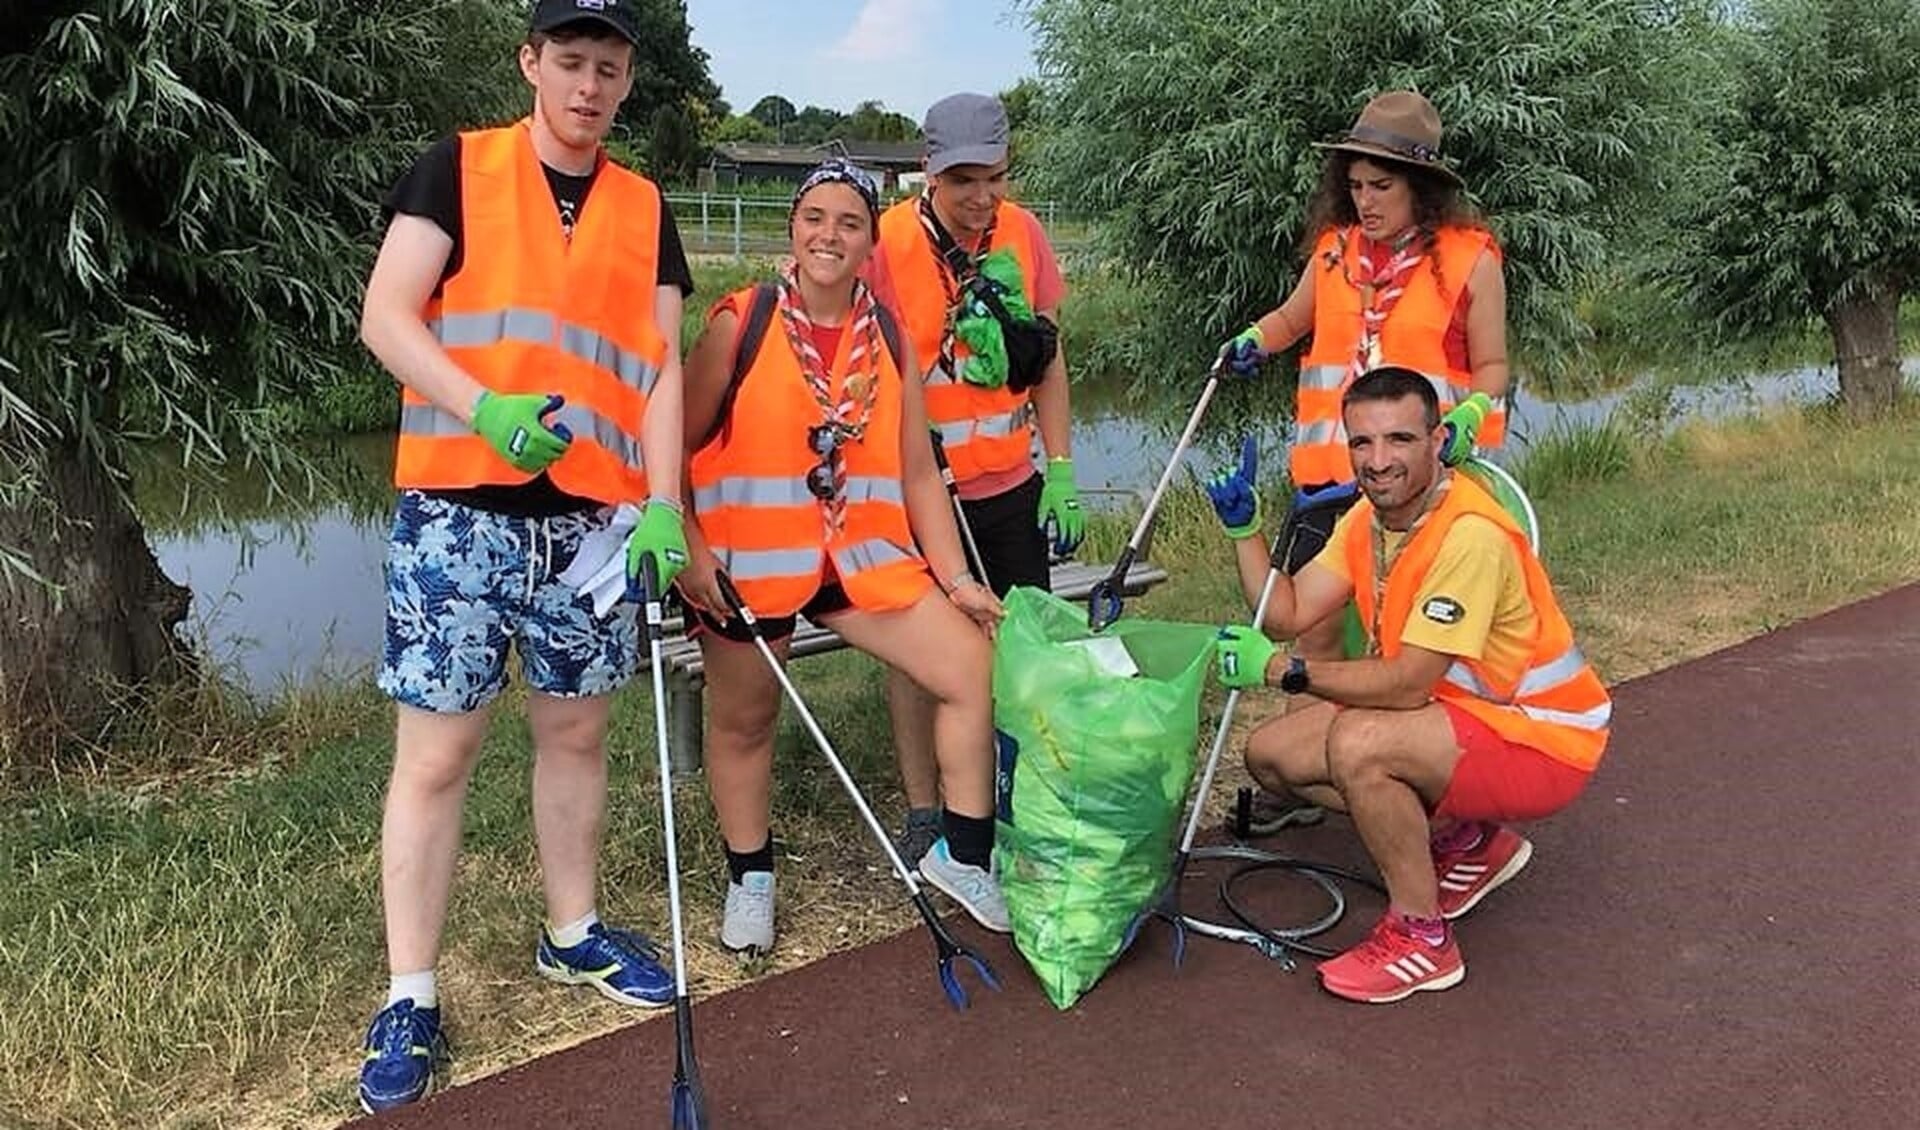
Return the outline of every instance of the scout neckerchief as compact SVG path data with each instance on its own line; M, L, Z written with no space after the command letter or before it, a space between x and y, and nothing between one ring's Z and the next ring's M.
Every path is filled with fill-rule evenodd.
M834 479L834 496L822 503L828 536L836 535L845 527L847 462L838 450L843 444L861 441L878 394L878 325L872 293L863 281L854 280L850 318L847 368L836 396L826 358L822 357L813 340L811 321L806 312L797 285L797 263L787 263L778 279L778 310L790 346L799 361L810 391L822 412L821 422L833 428L837 444L830 458Z
M1451 472L1443 466L1434 482L1429 488L1413 521L1389 554L1386 548L1386 530L1377 508L1371 512L1371 538L1374 563L1372 620L1368 642L1368 656L1381 654L1381 627L1388 574L1400 555L1444 499L1450 487Z
M997 216L997 209L972 252L963 251L934 212L930 192L923 192L919 199L919 217L933 245L947 304L947 311L939 348L938 369L952 381L958 381L955 354L955 323L963 304L959 284L977 272L979 260L991 248ZM954 262L955 255L964 258L966 268L964 276Z
M1379 340L1385 321L1404 293L1415 269L1423 260L1428 239L1420 228L1414 226L1388 244L1358 236L1353 228L1342 229L1337 235L1338 257L1346 282L1362 292L1362 328L1346 378L1349 383L1380 363ZM1349 238L1356 238L1357 246L1352 255L1347 254ZM1358 279L1349 264L1358 261Z

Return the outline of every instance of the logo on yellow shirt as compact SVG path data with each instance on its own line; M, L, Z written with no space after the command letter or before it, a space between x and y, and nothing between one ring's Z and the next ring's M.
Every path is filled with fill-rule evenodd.
M1422 613L1427 619L1443 625L1451 625L1459 622L1465 617L1465 610L1461 604L1450 597L1436 596L1428 599L1422 607Z

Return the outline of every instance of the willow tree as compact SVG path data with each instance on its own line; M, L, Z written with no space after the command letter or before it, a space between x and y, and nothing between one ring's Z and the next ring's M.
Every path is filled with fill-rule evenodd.
M128 493L129 454L156 439L171 441L183 477L247 474L286 490L307 482L310 467L283 435L286 406L360 356L354 343L358 294L374 240L378 194L431 133L460 118L493 117L523 100L504 65L519 30L518 16L491 0L321 2L317 0L95 0L85 3L9 6L0 18L0 182L8 187L0 218L0 762L38 757L64 734L99 735L126 700L190 667L175 633L190 596L159 569Z
M1515 334L1538 358L1574 340L1567 288L1608 254L1607 234L1652 191L1668 138L1674 94L1664 80L1668 57L1682 42L1673 31L1693 6L1682 0L1427 0L1418 4L1383 4L1375 0L1032 0L1046 123L1035 152L1032 186L1101 219L1109 261L1147 283L1156 297L1146 333L1133 338L1137 355L1116 361L1166 371L1169 346L1204 364L1205 348L1275 304L1296 278L1302 262L1297 249L1324 157L1310 145L1344 132L1370 96L1390 88L1418 89L1437 106L1445 126L1443 148L1504 244Z
M1842 403L1856 419L1883 414L1901 390L1898 318L1902 298L1920 281L1920 0L1759 0L1735 13L1723 36L1730 73L1729 96L1708 119L1718 147L1673 243L1666 276L1700 311L1736 331L1823 319L1833 341Z

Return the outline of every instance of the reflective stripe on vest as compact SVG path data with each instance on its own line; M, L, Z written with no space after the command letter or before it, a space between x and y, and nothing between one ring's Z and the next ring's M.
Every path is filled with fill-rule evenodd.
M451 359L488 390L498 394L560 395L566 403L547 420L567 427L574 442L546 471L560 491L609 503L638 500L648 493L640 434L648 400L668 357L666 341L653 323L651 303L632 300L657 290L661 197L652 182L600 157L590 203L582 210L570 241L561 230L550 190L524 121L505 127L461 133L459 141L463 262L422 310L422 320ZM399 486L443 489L526 482L533 474L513 468L456 416L404 389L394 476Z
M819 590L831 554L836 578L854 607L875 612L907 607L932 588L931 576L915 551L902 482L902 384L890 351L881 348L875 398L862 440L844 442L837 451L844 464L845 521L839 532L829 534L827 504L812 494L805 481L821 460L807 445L808 431L823 415L785 333L769 332L747 365L726 418L711 442L692 455L689 468L694 518L717 557L732 575L746 604L762 617L794 614ZM854 341L845 333L830 363L836 394L848 373ZM732 294L714 307L743 318L754 297L752 287Z
M1337 229L1320 235L1313 253L1314 321L1311 342L1301 361L1294 442L1289 453L1291 477L1298 484L1345 481L1353 476L1339 404L1362 331L1360 291L1349 284L1339 262ZM1483 253L1498 253L1489 232L1477 229L1446 227L1437 232L1427 260L1416 267L1406 289L1384 323L1377 344L1379 363L1403 366L1426 375L1433 384L1443 413L1471 391L1471 372L1449 364L1444 340L1474 264ZM1504 439L1504 397L1476 433L1479 447L1496 447ZM1348 255L1359 236L1350 236Z
M1520 564L1535 622L1531 656L1509 692L1491 685L1485 664L1457 656L1433 691L1434 697L1469 712L1507 740L1534 748L1578 769L1591 771L1603 755L1611 719L1611 700L1590 663L1572 639L1571 628L1553 596L1550 584L1517 524L1477 483L1456 473L1438 509L1409 537L1387 578L1384 609L1375 610L1372 504L1363 499L1344 520L1341 546L1363 623L1379 625L1378 652L1388 660L1402 652L1401 635L1421 586L1455 520L1475 514L1497 525Z
M919 216L917 199L908 197L882 214L877 256L883 257L894 288L898 316L921 363L928 423L940 431L955 478L961 482L1031 464L1033 443L1029 392L1015 393L1005 388L988 389L966 383L939 368L940 347L949 315L944 269ZM1010 250L1019 266L1030 304L1037 252L1032 239L1036 224L1029 213L1009 201L1002 201L996 216L991 250ZM956 366L968 355L964 342L955 342Z

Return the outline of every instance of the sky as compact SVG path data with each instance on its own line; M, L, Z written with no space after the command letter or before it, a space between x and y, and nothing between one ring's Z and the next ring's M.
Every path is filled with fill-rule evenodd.
M781 94L800 109L811 103L845 113L870 98L919 122L930 103L958 90L998 93L1034 71L1029 32L1006 0L739 0L687 0L693 43L709 54L711 75L736 113L744 113L765 94Z

